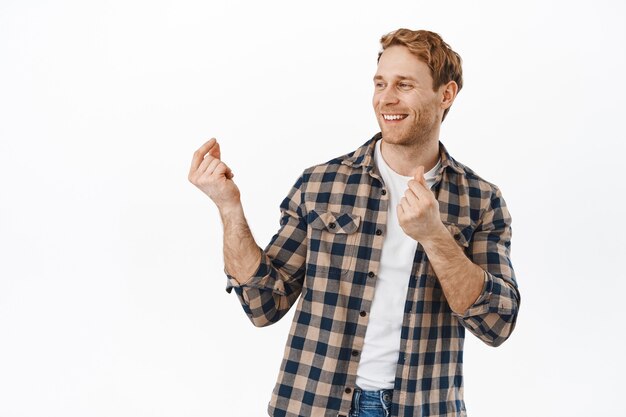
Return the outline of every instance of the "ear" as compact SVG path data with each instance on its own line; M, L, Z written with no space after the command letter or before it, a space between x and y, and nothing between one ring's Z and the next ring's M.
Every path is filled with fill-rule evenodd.
M448 83L440 87L441 95L441 108L444 110L450 108L454 101L458 92L458 84L454 81L449 81Z

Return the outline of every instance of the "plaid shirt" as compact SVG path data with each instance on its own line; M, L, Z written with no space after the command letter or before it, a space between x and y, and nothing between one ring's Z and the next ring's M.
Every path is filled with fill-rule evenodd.
M389 196L373 162L374 144L381 137L379 133L355 151L305 170L281 205L280 229L263 252L257 272L242 285L228 275L227 291L234 289L247 315L256 326L265 326L277 322L297 301L297 306L276 385L268 409L269 415L277 417L329 417L348 416L355 384L356 373L371 308L386 229ZM454 160L440 143L441 166L432 189L438 199L442 221L470 259L486 271L483 293L463 315L457 315L450 309L437 278L421 245L417 245L405 304L391 415L403 417L416 416L467 416L463 399L462 363L465 328L489 345L498 346L508 338L515 325L520 298L510 259L511 218L498 188L477 176L473 171Z

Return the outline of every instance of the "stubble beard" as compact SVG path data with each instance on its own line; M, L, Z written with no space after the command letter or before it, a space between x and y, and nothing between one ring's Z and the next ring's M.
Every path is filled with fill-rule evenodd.
M380 123L381 130L383 139L390 144L402 147L416 148L418 149L422 148L428 143L436 138L437 120L437 116L434 112L427 108L422 108L417 116L417 120L410 126L405 126L402 130L392 127L384 127L384 121Z

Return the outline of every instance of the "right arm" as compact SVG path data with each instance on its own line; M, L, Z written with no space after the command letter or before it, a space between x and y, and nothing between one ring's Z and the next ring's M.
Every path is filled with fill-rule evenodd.
M255 326L264 326L276 322L286 313L296 300L301 292L306 252L306 227L298 204L299 190L295 185L281 206L281 228L264 251L256 243L251 233L245 218L238 188L232 180L233 173L221 160L219 144L212 138L194 153L189 176L189 180L211 198L218 208L224 229L224 255L225 271L228 277L227 291L234 289L247 315Z

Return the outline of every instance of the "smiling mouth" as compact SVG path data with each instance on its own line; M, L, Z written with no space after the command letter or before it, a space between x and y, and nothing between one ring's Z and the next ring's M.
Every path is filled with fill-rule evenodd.
M408 118L408 114L382 114L383 119L387 121L397 121L405 119L407 116Z

